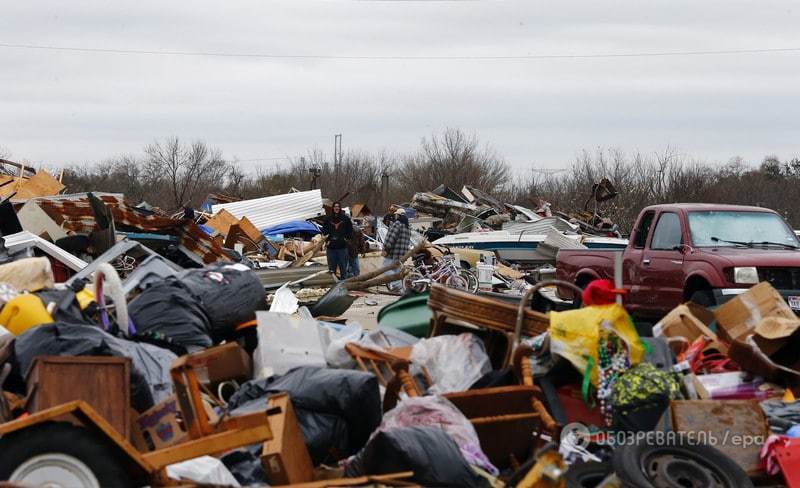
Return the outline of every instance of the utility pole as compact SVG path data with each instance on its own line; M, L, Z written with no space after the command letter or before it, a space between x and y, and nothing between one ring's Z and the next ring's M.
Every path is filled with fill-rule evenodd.
M342 146L341 148L342 140L342 133L338 134L335 134L334 145L334 170L338 175L339 167L342 161Z
M381 190L382 202L385 207L388 207L388 191L389 175L384 168L381 174Z

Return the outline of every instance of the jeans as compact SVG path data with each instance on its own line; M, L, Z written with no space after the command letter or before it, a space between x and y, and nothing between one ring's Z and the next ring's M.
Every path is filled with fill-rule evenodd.
M351 257L348 251L348 277L355 277L360 275L360 271L359 258L357 254Z
M326 253L327 257L329 272L336 273L338 269L340 279L347 279L348 259L349 261L348 251L345 247L341 249L327 249Z
M388 283L388 288L395 291L399 291L402 286L402 282L399 280ZM390 265L395 261L392 259L384 256L383 265L384 267ZM394 275L398 272L390 270L383 274L389 276Z

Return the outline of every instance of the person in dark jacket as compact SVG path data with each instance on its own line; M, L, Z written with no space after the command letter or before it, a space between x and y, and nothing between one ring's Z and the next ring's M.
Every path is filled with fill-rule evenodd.
M322 228L322 232L326 239L327 245L326 251L329 271L335 274L338 270L340 279L345 279L347 276L348 262L348 255L347 244L348 240L352 238L353 228L350 218L342 211L340 202L334 202L333 207L332 214L325 219Z
M348 277L360 276L359 254L363 254L369 251L363 231L358 226L354 225L351 239L348 240Z

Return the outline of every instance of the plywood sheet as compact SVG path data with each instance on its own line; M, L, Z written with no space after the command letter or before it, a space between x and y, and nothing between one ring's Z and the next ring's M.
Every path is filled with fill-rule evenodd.
M14 199L25 200L37 197L56 195L66 187L44 170L37 172L34 176L22 181L19 185L18 192Z

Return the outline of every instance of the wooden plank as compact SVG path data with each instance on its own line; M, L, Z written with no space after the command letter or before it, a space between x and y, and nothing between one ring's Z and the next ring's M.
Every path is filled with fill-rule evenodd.
M223 208L204 224L223 235L227 235L231 225L236 224L239 220Z
M124 451L125 454L145 472L151 473L155 470L152 465L125 439L103 418L84 402L79 400L69 402L28 416L24 418L0 424L0 436L18 432L41 423L57 420L67 415L71 415L87 427L96 429Z
M66 187L47 172L42 170L26 180L23 180L19 185L17 194L14 198L17 200L25 200L37 197L56 195Z
M269 410L280 408L281 414L270 415L270 426L274 437L263 444L261 460L269 482L273 485L308 482L313 480L313 474L314 466L309 454L292 405L288 394L275 395L269 399Z
M171 464L205 455L215 455L225 451L243 446L260 443L272 437L272 433L266 413L264 415L263 425L245 430L235 430L213 434L196 439L190 440L181 444L142 455L145 460L158 470Z
M288 485L287 488L317 488L340 487L349 487L362 486L370 483L400 486L419 486L415 484L408 485L404 483L396 484L412 477L414 474L411 470L406 472L402 472L380 475L374 475L349 478L341 478Z

